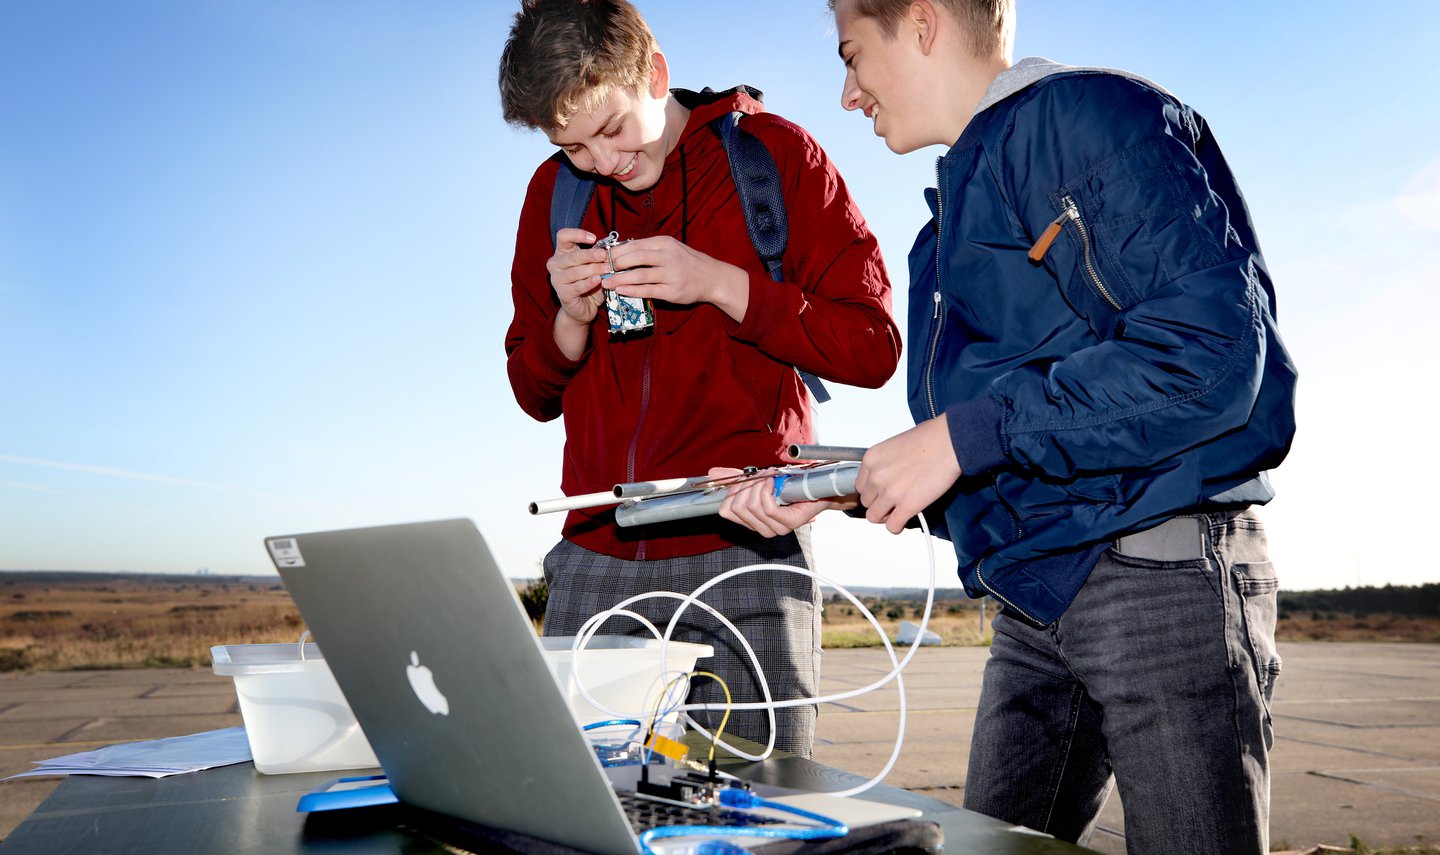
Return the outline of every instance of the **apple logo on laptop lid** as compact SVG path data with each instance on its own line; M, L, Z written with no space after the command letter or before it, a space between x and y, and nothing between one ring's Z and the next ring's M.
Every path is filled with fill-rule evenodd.
M407 678L415 694L422 704L433 714L448 715L449 709L448 700L435 684L433 671L427 667L419 664L418 654L415 650L410 653L411 663L406 669Z

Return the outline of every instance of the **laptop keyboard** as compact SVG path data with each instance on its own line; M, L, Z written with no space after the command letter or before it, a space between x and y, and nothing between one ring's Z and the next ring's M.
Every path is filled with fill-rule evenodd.
M731 826L753 826L781 824L781 820L749 812L723 808L705 808L689 806L640 797L630 793L616 792L633 829L638 833L657 827L682 825L687 826L708 825Z

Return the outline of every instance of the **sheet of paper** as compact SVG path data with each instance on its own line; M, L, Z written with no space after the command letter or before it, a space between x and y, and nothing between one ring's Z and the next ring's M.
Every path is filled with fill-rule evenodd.
M248 761L252 758L244 727L234 727L182 736L119 744L36 762L38 768L9 777L76 774L162 777Z

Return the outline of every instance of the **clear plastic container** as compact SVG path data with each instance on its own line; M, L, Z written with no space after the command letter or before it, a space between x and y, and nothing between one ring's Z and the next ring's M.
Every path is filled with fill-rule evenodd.
M655 714L655 705L669 679L694 669L698 660L714 655L712 646L673 641L669 644L665 666L669 673L661 675L660 642L656 639L627 636L594 636L580 653L578 675L591 695L603 704L625 714L620 716L603 711L586 701L572 678L576 675L575 658L572 654L573 636L542 637L546 661L560 686L573 715L582 726L620 718L632 718L647 721ZM673 713L666 720L675 720Z
M378 766L378 761L315 643L288 644L215 645L211 649L214 674L233 677L246 732L256 769L267 774L354 769Z

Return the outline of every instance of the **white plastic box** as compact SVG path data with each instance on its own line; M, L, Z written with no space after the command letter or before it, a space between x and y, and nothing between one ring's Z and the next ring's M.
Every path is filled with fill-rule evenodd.
M316 644L283 643L212 646L211 651L214 673L233 678L256 770L267 774L354 769L380 765Z
M579 654L579 676L588 692L604 705L626 714L621 716L606 712L587 702L572 679L575 669L575 659L572 654L573 636L542 637L546 661L559 684L575 719L581 726L621 718L635 718L644 721L654 715L656 703L669 679L694 669L698 660L714 655L712 646L673 641L668 645L665 667L667 674L661 672L660 642L652 638L624 636L594 636Z
M211 651L214 673L233 678L256 770L267 774L354 769L380 765L315 642L212 646ZM594 636L580 655L580 676L591 695L606 706L624 713L621 717L587 703L572 679L574 672L573 637L542 637L545 659L562 690L573 717L580 726L620 718L649 719L668 679L661 674L660 641L630 636ZM699 659L713 656L712 646L671 641L665 665L670 677L693 669Z

